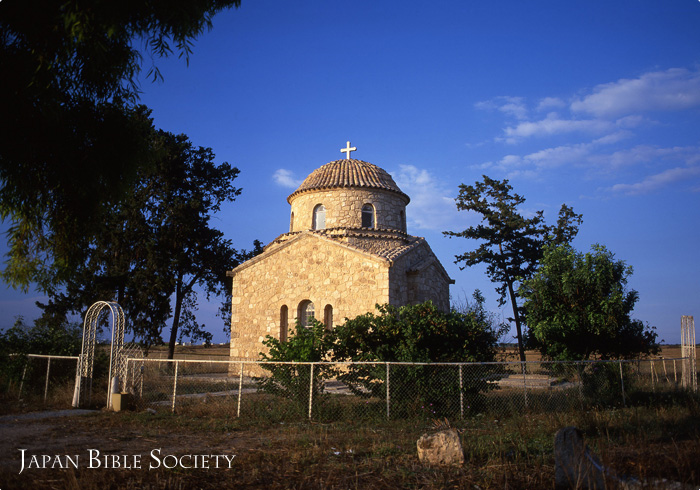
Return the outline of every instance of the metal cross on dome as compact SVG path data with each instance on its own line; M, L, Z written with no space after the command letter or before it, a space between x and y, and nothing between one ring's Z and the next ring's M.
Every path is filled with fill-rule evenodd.
M340 150L341 152L346 153L346 159L350 159L351 158L350 155L352 151L356 151L358 149L355 147L351 147L350 145L350 141L347 141L347 147Z

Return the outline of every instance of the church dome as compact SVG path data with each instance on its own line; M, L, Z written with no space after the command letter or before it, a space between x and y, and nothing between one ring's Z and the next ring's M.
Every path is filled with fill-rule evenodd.
M379 189L396 192L405 198L406 204L410 201L409 196L402 192L389 173L374 164L360 160L346 158L328 163L313 171L302 183L297 190L286 199L290 204L293 197L305 192L337 188L356 188Z

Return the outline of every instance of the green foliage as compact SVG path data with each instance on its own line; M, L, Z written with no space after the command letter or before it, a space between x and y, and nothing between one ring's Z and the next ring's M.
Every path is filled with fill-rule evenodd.
M33 327L25 323L24 318L19 316L12 327L0 333L0 355L19 354L45 354L71 356L75 356L80 354L82 343L82 329L79 323L66 323L58 326L37 321Z
M631 375L631 370L629 365L625 363L621 365L615 362L606 362L604 363L595 363L591 365L583 366L580 375L582 386L582 392L587 402L594 406L601 407L619 406L623 404L623 392L633 392L634 388L633 380L636 378Z
M32 326L28 325L21 316L17 318L13 326L0 333L0 380L19 382L27 362L26 354L45 354L69 356L80 355L82 343L82 330L80 325L75 323L51 324L38 321ZM75 375L74 364L72 374Z
M537 211L532 218L525 218L518 209L525 201L524 197L512 193L512 189L507 180L500 181L492 179L484 175L482 181L469 186L462 184L456 201L458 210L472 211L481 216L481 223L460 232L447 231L443 233L449 237L460 237L481 241L480 245L474 250L456 256L456 264L464 263L462 268L486 263L488 275L492 281L501 284L496 289L500 297L500 305L506 304L506 296L510 296L517 333L521 361L525 361L521 312L518 306L516 291L518 283L532 276L541 258L543 245L549 243L569 243L576 235L583 218L566 205L562 205L556 226L547 226L544 221L543 211Z
M234 201L241 191L232 184L240 171L227 163L215 164L212 149L196 147L184 136L161 131L151 131L151 144L158 155L151 166L139 168L135 183L94 229L94 234L84 252L84 258L77 264L61 290L51 291L49 304L42 305L45 318L63 319L69 313L81 314L97 300L115 300L124 308L128 321L127 328L147 345L162 342L161 336L168 320L172 318L169 339L169 358L172 358L178 335L197 340L211 340L211 334L196 319L196 285L208 295L225 296L229 290L225 273L252 255L244 251L237 251L223 233L210 225L211 215L219 210L223 203Z
M9 284L26 290L34 282L44 291L50 291L59 285L85 257L81 252L87 248L94 229L134 180L137 170L149 165L153 156L150 140L151 121L133 106L138 96L138 80L142 59L138 44L143 42L147 61L176 53L188 59L193 40L211 25L211 17L222 9L239 5L241 0L176 0L165 2L146 0L136 2L7 0L0 3L0 73L13 75L0 78L0 219L10 222L8 262L1 275ZM158 68L152 64L150 73L159 78Z
M557 360L584 360L594 356L604 359L615 358L626 358L637 355L658 352L657 335L652 327L646 326L640 321L629 318L638 297L637 291L627 289L628 278L632 273L632 267L614 259L614 254L601 245L592 246L592 251L584 254L565 244L546 247L540 268L534 276L522 284L519 294L525 299L524 307L529 328L528 344L541 352L544 357Z
M440 312L432 302L398 308L390 305L377 305L378 314L368 313L357 317L331 331L315 319L311 328L296 326L296 333L284 343L269 335L263 343L268 349L268 354L261 354L262 359L273 363L262 365L271 375L260 381L260 390L294 400L301 411L308 406L310 386L310 365L293 364L299 362L318 362L331 360L337 362L355 362L346 366L314 365L313 401L325 402L322 393L325 380L334 376L348 386L353 393L364 398L385 398L387 367L385 362L424 363L495 361L497 340L504 332L505 326L495 324L492 316L483 308L484 299L477 290L474 294L475 302L464 312ZM391 392L396 394L391 410L395 417L422 411L429 417L458 412L460 382L458 365L451 371L427 365L392 366L389 373ZM462 379L462 390L468 399L487 389L486 375L477 379ZM367 360L373 364L356 364ZM490 368L486 367L483 371L487 375Z
M333 359L337 361L367 361L420 363L455 362L486 362L495 360L497 340L504 332L504 326L495 324L483 305L484 300L478 290L474 294L475 303L465 312L440 312L432 302L395 308L389 305L377 306L379 314L368 313L347 321L336 329L337 340L333 350ZM389 373L390 391L397 394L392 410L393 414L414 413L419 405L429 418L439 414L455 413L459 399L459 367L448 373L443 369L438 376L433 366L396 366ZM387 366L354 364L339 373L338 378L347 384L354 393L360 396L384 397L386 393ZM472 396L488 388L484 377L462 381L463 393Z
M335 338L334 332L327 330L321 322L313 319L310 327L303 327L297 322L295 329L290 332L288 340L282 341L268 335L262 343L268 349L268 353L261 353L261 359L269 363L260 366L270 372L270 376L262 378L259 383L259 389L264 392L292 400L301 413L308 407L309 395L312 389L315 402L320 402L325 380L334 375L334 371L329 365L315 365L313 374L314 382L311 388L311 366L307 364L293 364L297 362L307 363L325 361L333 345Z
M474 294L475 301L466 313L454 311L442 312L430 301L421 304L396 307L389 305L377 305L378 315L370 312L346 321L344 325L338 326L335 331L337 342L333 349L333 359L339 361L446 362L482 362L495 360L497 339L502 332L484 308L484 298L477 290Z

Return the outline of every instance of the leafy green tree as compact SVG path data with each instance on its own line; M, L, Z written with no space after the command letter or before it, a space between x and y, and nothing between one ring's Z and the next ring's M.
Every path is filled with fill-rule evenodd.
M10 284L25 290L34 282L42 291L50 291L73 273L74 268L85 260L84 252L105 217L134 181L140 169L153 161L150 140L151 122L137 114L133 105L138 97L138 79L144 52L146 59L153 60L173 54L188 58L195 38L211 25L212 16L223 9L239 5L241 0L191 0L119 2L103 0L77 1L4 0L0 4L0 133L0 218L10 224L8 260L1 276ZM157 67L152 63L149 75L160 78Z
M262 391L295 401L299 409L308 406L311 377L310 365L293 364L299 362L305 363L327 361L335 340L335 335L333 331L326 329L323 323L313 319L309 327L303 327L297 322L296 327L289 334L288 340L283 341L268 335L262 343L269 351L260 355L261 359L270 364L261 364L262 368L270 372L270 376L261 379L259 387ZM332 376L336 372L328 365L314 366L314 374L313 395L315 400L323 392L324 380Z
M36 320L33 326L26 323L21 316L16 318L15 322L12 327L0 332L0 385L7 383L19 383L26 374L28 380L38 376L35 369L25 370L27 366L37 368L37 363L27 364L27 354L43 354L73 356L80 354L82 343L82 330L80 325L76 323L66 322L62 324L51 324ZM75 364L72 364L69 370L65 371L65 366L57 371L54 364L53 377L60 371L65 379L75 376ZM46 368L41 370L45 376Z
M604 359L621 358L657 352L659 347L656 341L657 335L654 328L630 317L638 296L637 291L627 289L627 282L634 269L623 261L614 259L614 254L601 245L593 245L591 252L584 254L577 251L567 244L546 246L540 267L533 277L523 282L519 291L524 300L524 309L529 330L528 345L539 350L546 358L558 360L585 360L593 356Z
M52 325L38 320L32 327L21 316L16 318L14 325L4 331L0 332L0 355L5 356L12 354L37 354L74 356L80 354L82 343L82 329L79 323L67 323L63 325Z
M337 361L367 361L421 363L467 362L487 362L496 360L498 338L504 333L504 326L496 324L492 316L483 308L484 298L478 290L474 294L475 301L466 312L440 312L432 302L399 307L387 305L377 306L378 314L368 313L349 320L335 330L337 339L333 348L333 359ZM393 412L415 413L418 404L429 411L429 415L454 413L454 403L459 400L459 372L457 367L450 371L443 366L398 366L390 376L391 391L398 394ZM386 366L353 364L337 376L357 395L383 397L386 389ZM472 396L488 388L484 375L463 381L463 392Z
M480 224L459 232L447 231L443 233L449 237L460 237L481 241L480 245L474 250L456 256L456 264L464 264L461 269L479 264L486 264L488 275L493 282L500 283L496 290L500 296L499 305L504 305L509 296L517 334L520 359L525 362L525 352L523 342L523 323L516 292L520 283L524 280L532 276L542 256L542 246L549 243L569 243L576 235L583 218L566 205L562 205L556 226L546 225L542 211L538 211L531 217L525 218L518 209L525 201L524 197L513 193L507 180L499 181L483 175L483 182L477 182L473 185L460 185L456 203L459 210L472 211L481 216Z
M43 305L45 318L63 319L67 313L83 313L88 306L98 300L115 300L125 309L129 329L147 344L159 343L167 321L172 318L169 337L169 358L173 357L178 335L208 341L212 335L195 319L197 287L207 295L224 296L227 292L225 272L251 256L249 252L235 250L221 232L210 225L211 214L218 211L223 203L234 201L241 191L232 184L240 171L227 163L215 164L212 149L193 146L186 136L159 131L151 134L158 156L154 165L140 169L137 181L129 193L105 218L87 249L86 258L66 283L65 288L51 293L49 304Z

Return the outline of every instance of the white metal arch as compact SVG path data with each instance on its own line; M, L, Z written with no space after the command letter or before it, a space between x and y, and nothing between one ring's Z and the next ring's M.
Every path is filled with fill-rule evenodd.
M125 387L126 371L126 362L122 353L125 324L124 312L118 303L109 301L98 301L89 308L84 320L82 349L79 361L79 375L76 380L76 384L73 402L73 407L79 407L87 398L87 404L91 401L94 354L97 327L101 317L111 312L112 328L107 400L107 407L111 408L111 393L112 381L116 376L119 381L119 392L123 391Z

